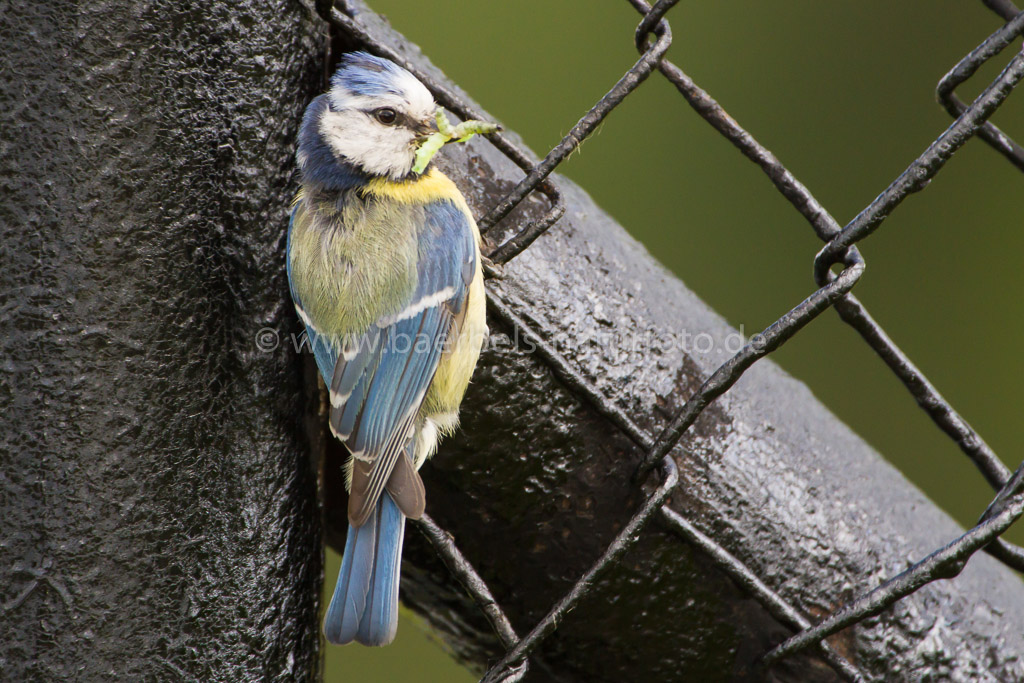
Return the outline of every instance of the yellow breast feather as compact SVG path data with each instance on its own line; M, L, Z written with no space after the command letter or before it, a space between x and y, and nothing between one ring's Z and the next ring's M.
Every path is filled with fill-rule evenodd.
M376 197L389 199L404 204L427 204L435 201L446 200L451 201L467 214L472 216L461 193L453 182L436 168L431 168L428 172L412 181L395 182L382 178L374 178L368 182L363 192Z

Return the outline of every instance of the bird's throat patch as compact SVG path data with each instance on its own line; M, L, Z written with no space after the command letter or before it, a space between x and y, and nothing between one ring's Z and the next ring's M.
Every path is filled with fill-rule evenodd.
M426 204L437 201L447 200L457 204L470 215L461 194L453 182L446 176L435 168L430 168L428 172L416 179L396 182L383 178L375 178L369 181L362 191L364 194L405 204Z

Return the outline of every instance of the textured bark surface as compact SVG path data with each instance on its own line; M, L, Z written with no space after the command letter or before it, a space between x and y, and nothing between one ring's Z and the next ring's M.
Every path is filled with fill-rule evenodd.
M286 2L206 2L190 4L113 0L99 3L3 3L0 15L0 286L2 294L0 400L0 678L7 681L250 681L314 679L319 669L317 610L322 559L315 476L303 427L301 366L293 352L261 353L255 341L258 330L291 321L282 257L292 179L294 136L307 94L319 87L325 27L301 4Z
M958 526L770 360L761 362L699 419L675 452L683 480L671 503L812 618L823 615L959 534ZM520 634L525 634L597 557L638 506L644 493L629 481L642 452L561 381L506 323L491 313L492 338L463 407L462 429L423 470L430 514L448 530L488 583ZM507 268L507 278L487 284L560 349L606 398L615 400L653 434L732 349L733 331L569 181L559 178L569 204L564 219ZM530 681L629 681L758 680L752 661L788 632L693 549L653 521L627 556L567 618L535 656ZM987 556L977 555L957 579L932 584L879 617L840 634L831 642L875 680L1019 680L1024 678L1024 587L1016 576ZM403 573L403 598L439 628L460 655L479 669L502 652L486 624L419 534L409 531ZM483 215L522 175L484 140L468 144L445 148L440 165L461 187L477 215ZM767 675L775 681L833 680L834 673L810 656L783 663ZM356 2L347 5L380 39L432 70L417 50ZM328 538L337 547L344 538L344 492L328 463ZM516 220L538 216L544 206L529 201ZM685 216L672 230L686 233Z

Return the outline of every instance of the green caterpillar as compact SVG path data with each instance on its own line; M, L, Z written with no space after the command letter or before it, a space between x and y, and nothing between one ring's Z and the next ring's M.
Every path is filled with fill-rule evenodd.
M464 142L477 134L491 134L501 130L500 125L477 120L466 120L453 127L440 107L435 116L437 122L438 132L433 133L421 144L416 153L412 170L418 174L422 173L434 155L446 144L453 141L458 142Z

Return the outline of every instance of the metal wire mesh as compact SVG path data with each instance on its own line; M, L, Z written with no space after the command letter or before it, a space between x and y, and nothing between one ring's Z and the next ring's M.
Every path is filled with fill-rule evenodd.
M664 58L673 38L665 15L679 0L660 0L652 6L643 0L628 0L642 16L633 38L641 57L538 164L501 133L488 136L492 144L525 171L525 177L478 222L485 236L495 237L497 225L529 194L540 191L550 204L543 218L524 227L489 253L488 272L493 275L556 223L566 209L556 183L548 177L615 108L657 69L700 116L758 166L826 244L813 260L817 290L765 329L706 379L659 435L648 434L611 401L604 397L494 291L487 291L490 312L515 328L570 389L578 393L647 452L635 481L660 466L662 482L604 552L525 637L518 636L484 582L447 534L426 516L420 524L439 554L487 617L507 651L484 675L483 683L520 680L528 670L530 653L556 629L561 618L586 594L595 580L634 544L645 524L659 512L667 526L706 554L722 570L795 634L762 657L767 666L804 648L814 648L845 681L863 681L863 674L824 642L824 638L880 612L930 582L957 575L976 551L984 550L1017 571L1024 571L1024 550L998 537L1024 513L1024 463L1013 473L905 355L850 292L866 267L856 244L875 231L907 196L924 188L958 149L976 134L1024 172L1024 149L987 120L1024 77L1024 51L1015 54L1000 74L969 106L960 101L953 91L1024 32L1024 15L1008 0L981 0L1007 23L961 60L938 84L936 96L956 120L875 199L846 226L841 226L793 174L676 65ZM897 376L938 427L957 443L997 494L975 527L814 625L738 559L664 503L679 480L675 463L668 454L707 406L731 388L752 364L780 347L816 317L832 307L855 330ZM429 88L439 103L463 119L484 117L454 93L387 46L379 42L356 20L327 1L318 3L318 11L326 19L379 54L407 67Z

